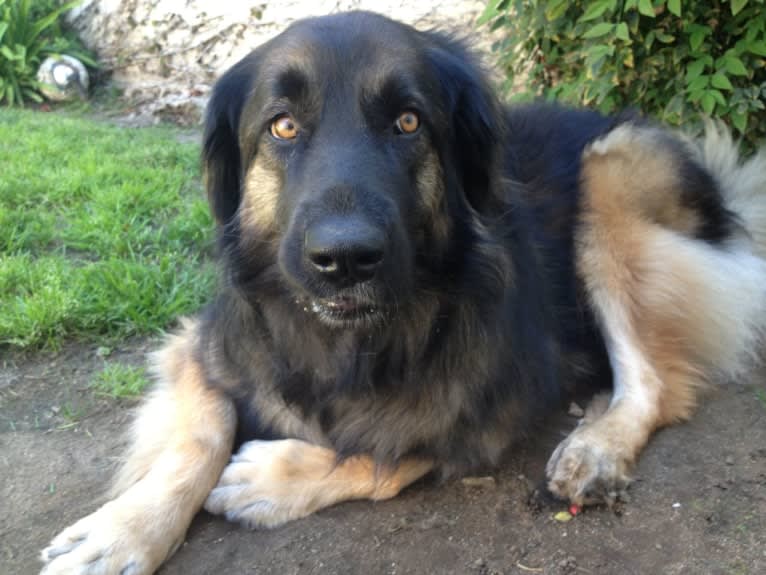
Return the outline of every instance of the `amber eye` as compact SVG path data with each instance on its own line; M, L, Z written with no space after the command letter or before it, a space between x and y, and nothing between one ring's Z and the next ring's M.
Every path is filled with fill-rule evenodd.
M270 129L272 136L278 139L285 140L290 140L295 138L298 133L298 125L294 120L290 114L282 114L274 119L271 124Z
M397 132L403 134L414 134L418 129L420 124L418 116L415 112L409 111L404 111L397 119L395 124Z

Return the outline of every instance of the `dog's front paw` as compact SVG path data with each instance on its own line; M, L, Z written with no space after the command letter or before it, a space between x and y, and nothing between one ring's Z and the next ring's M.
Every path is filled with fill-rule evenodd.
M49 546L42 551L41 558L44 563L41 575L63 575L67 574L90 575L141 575L153 573L165 558L171 555L181 540L163 544L162 538L146 538L147 526L142 524L142 519L137 514L139 510L126 508L117 500L108 503L95 512L70 526L53 539Z
M631 482L630 472L633 460L632 452L624 446L618 438L612 437L601 429L599 423L583 424L558 445L547 464L546 471L549 489L554 495L579 505L605 503L611 506L619 499L625 499L625 491Z
M323 481L331 471L336 459L333 451L297 440L264 441L256 440L244 444L225 469L217 486L213 489L203 507L209 512L225 516L228 520L240 523L250 528L266 528L275 527L291 520L307 516L324 505L325 496L330 495L322 489Z

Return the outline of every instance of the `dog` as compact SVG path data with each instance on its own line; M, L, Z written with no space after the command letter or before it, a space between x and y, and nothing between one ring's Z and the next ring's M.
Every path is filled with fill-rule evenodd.
M468 48L448 34L414 29L373 13L353 12L299 21L237 63L216 84L207 110L203 152L206 188L217 229L223 272L218 296L195 320L188 320L155 357L156 384L137 414L131 444L109 502L59 534L42 553L45 575L69 573L141 574L154 572L179 546L193 517L202 508L252 528L273 527L348 499L388 499L429 472L447 477L497 463L512 442L573 393L611 384L609 406L576 428L554 451L546 468L551 493L578 505L614 501L629 484L634 463L655 429L690 418L699 392L712 381L741 377L758 354L766 312L766 153L743 162L728 131L712 123L700 141L676 134L632 114L613 116L543 104L502 106Z

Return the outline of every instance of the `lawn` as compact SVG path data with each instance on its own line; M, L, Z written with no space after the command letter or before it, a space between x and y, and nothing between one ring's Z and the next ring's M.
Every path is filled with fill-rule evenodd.
M177 316L197 310L211 293L215 281L211 259L212 225L203 196L198 166L199 146L179 141L177 130L168 127L130 128L94 121L81 116L0 108L0 348L56 349L66 340L109 342L131 335L155 333L167 327Z

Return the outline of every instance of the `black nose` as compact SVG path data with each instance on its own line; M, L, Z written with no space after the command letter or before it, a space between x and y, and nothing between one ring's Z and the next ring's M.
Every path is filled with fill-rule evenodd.
M347 285L366 281L372 278L384 260L386 242L384 232L364 218L326 218L310 226L305 235L304 248L309 265L326 280Z

